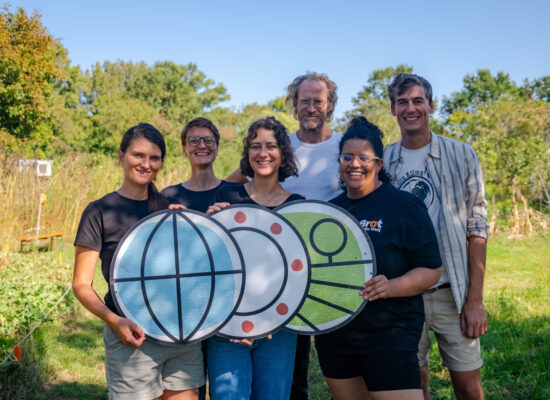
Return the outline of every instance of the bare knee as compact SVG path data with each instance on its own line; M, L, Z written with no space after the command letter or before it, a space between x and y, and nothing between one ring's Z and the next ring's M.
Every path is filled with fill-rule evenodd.
M484 396L481 381L479 370L461 372L450 371L451 379L457 400L483 400Z
M459 387L455 387L455 393L458 400L481 400L484 398L482 389L481 382L472 381L463 385Z

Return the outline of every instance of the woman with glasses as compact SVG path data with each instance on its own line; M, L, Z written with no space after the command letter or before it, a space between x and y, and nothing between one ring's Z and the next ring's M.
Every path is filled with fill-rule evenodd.
M229 340L215 335L208 339L207 351L210 392L212 400L238 400L242 399L263 400L283 400L289 398L293 374L297 335L281 330L267 337L254 340ZM224 187L217 192L215 198L216 203L210 207L209 212L219 211L231 204L255 204L271 209L289 201L305 199L300 195L290 193L283 188L280 183L290 176L297 176L297 169L290 141L285 127L273 117L256 120L249 128L247 137L243 140L244 147L240 164L240 169L244 175L253 179L248 182L234 187Z
M189 122L182 131L181 136L182 148L184 156L188 159L191 167L191 177L187 181L164 188L161 193L167 198L171 204L180 204L189 209L205 212L212 201L215 194L218 189L227 185L236 185L220 179L215 176L213 168L213 164L217 156L220 137L219 131L211 121L205 118L199 117Z
M217 127L208 119L200 117L192 120L182 129L181 139L183 154L189 161L191 168L191 177L187 181L164 188L161 192L168 200L170 204L182 205L186 208L205 213L212 202L217 190L225 186L232 186L237 184L225 181L216 177L213 168L213 164L217 156L220 137ZM199 399L205 399L206 387L200 387ZM204 361L206 365L206 343L203 342Z
M359 294L369 301L358 316L345 326L328 334L317 336L315 341L321 368L335 400L344 399L348 400L369 398L367 390L373 399L423 399L420 382L420 372L416 355L424 321L424 309L421 293L438 282L441 271L441 261L435 232L424 204L411 194L397 189L390 185L388 177L383 168L383 158L382 131L363 117L356 117L351 122L339 145L339 170L344 193L330 201L349 211L359 222L370 238L374 248L377 265L377 275L365 283Z

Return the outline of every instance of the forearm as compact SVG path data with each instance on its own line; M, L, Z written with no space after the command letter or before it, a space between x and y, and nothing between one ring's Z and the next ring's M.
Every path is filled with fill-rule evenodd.
M476 338L482 335L486 332L488 327L486 314L483 304L483 288L486 259L486 239L478 236L468 236L469 248L469 284L467 297L461 312L461 329L464 335L471 338Z
M391 297L407 297L416 295L423 292L437 283L441 275L441 268L433 269L422 267L416 268L409 271L405 274L397 278L390 280L391 292Z
M112 326L120 317L111 311L103 302L99 297L93 288L93 282L96 265L99 257L99 252L95 250L77 245L75 252L75 266L72 284L73 293L85 308L98 317Z
M366 282L359 294L366 300L373 300L392 297L408 297L416 295L422 292L435 284L439 280L441 273L441 268L433 269L423 267L419 267L411 270L400 277L388 280L385 275L378 275Z
M477 236L470 236L468 239L469 245L468 249L469 263L469 282L468 293L466 301L472 301L482 303L483 301L483 290L486 261L486 246L487 242L485 238Z
M111 311L101 300L91 285L73 283L73 292L75 296L86 309L104 321L111 326L121 317Z

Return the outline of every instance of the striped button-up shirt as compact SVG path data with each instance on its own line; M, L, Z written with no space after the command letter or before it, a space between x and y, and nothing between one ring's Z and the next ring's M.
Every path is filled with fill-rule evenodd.
M469 263L467 237L472 236L478 236L488 239L487 204L485 197L484 182L479 160L473 148L468 144L437 135L432 132L428 154L426 158L426 168L432 179L436 193L439 197L441 204L439 219L439 229L437 233L441 255L448 274L458 313L462 310L467 294L469 282L468 267ZM384 150L384 165L393 185L400 174L403 163L401 152L401 141L388 145Z

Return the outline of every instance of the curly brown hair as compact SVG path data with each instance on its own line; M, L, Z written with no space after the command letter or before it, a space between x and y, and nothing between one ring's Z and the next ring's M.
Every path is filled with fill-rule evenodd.
M256 138L258 129L262 128L273 131L278 145L281 152L281 164L278 173L278 181L281 182L290 176L298 176L298 168L294 156L287 130L284 125L273 117L268 117L257 120L250 125L247 136L243 140L243 148L242 157L240 163L240 169L242 174L249 177L254 177L254 172L249 161L249 152L252 140Z

